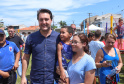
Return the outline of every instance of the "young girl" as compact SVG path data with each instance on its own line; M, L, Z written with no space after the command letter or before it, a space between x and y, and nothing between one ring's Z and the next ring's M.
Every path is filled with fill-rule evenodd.
M123 24L123 20L121 19L119 19L119 25L118 25L114 28L113 33L116 35L118 43L118 49L122 49L123 45L123 33L124 29ZM117 30L117 35L115 32L116 28Z
M60 32L60 36L61 42L58 44L57 49L58 58L57 67L57 72L60 76L61 79L64 83L69 84L69 80L67 70L66 72L69 61L72 59L73 51L72 53L72 48L70 44L70 37L71 39L73 32L73 28L72 30L71 26L65 26L61 28ZM61 72L58 72L59 71Z
M72 51L74 52L74 56L73 54L72 59L69 64L68 67L67 72L68 70L70 84L92 84L94 79L96 66L95 67L95 63L92 57L87 54L88 50L89 52L88 47L88 40L86 36L84 35L86 34L81 34L79 35L74 35L72 41L71 46L72 44Z

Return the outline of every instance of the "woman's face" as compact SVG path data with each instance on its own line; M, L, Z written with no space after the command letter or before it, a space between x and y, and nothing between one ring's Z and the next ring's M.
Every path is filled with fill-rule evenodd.
M114 47L115 41L115 40L109 37L108 37L105 42L107 47L111 47L109 48Z
M73 52L77 52L83 49L83 44L81 42L79 37L78 36L74 36L72 40L71 47L72 45L72 50Z
M120 20L119 25L123 25L123 21L121 21Z

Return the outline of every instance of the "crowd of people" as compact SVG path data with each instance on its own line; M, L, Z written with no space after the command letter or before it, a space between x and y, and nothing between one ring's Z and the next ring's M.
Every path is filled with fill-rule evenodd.
M30 57L32 56L31 64L30 80L31 84L96 84L96 78L98 78L98 80L99 84L117 84L119 81L119 72L120 72L123 65L120 52L119 49L115 48L114 45L116 40L116 36L118 40L118 35L110 34L108 33L101 37L101 31L99 30L95 31L95 33L90 32L88 35L83 34L85 33L80 33L76 32L76 25L74 24L69 25L71 26L65 26L61 27L60 32L61 33L55 32L57 31L52 30L51 25L53 17L52 13L50 10L46 9L40 9L37 13L37 21L38 19L40 29L37 31L31 34L23 40L16 34L15 36L15 31L13 27L11 26L8 27L8 32L9 36L6 38L4 31L0 29L0 84L16 84L17 75L16 73L16 69L21 79L20 83L23 84L28 84L28 81L26 77L26 73L29 62ZM113 69L116 69L116 73L112 76L111 75L110 79L107 77ZM22 56L20 45L22 45L24 49L24 53ZM119 32L120 30L122 25L120 25L114 29L114 32L117 28ZM119 23L123 23L123 21L119 19Z

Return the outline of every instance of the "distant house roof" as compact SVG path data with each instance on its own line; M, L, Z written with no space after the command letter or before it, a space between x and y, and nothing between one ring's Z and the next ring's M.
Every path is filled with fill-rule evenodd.
M39 28L39 26L32 26L28 27L19 29L17 30L38 30Z
M114 18L122 18L122 15L120 14L115 14L107 13L109 14L104 14L106 15L99 16L96 18L97 20L105 18L110 18L111 14L113 17Z
M15 29L19 29L27 27L23 24L21 25L9 25L9 26L13 26ZM8 27L8 26L7 26L7 27Z

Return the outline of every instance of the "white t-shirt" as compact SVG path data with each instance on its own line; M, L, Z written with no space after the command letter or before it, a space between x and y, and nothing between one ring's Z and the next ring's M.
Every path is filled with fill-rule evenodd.
M105 46L103 42L97 41L91 41L89 44L89 49L91 53L91 57L95 60L96 55L97 51Z
M73 34L72 37L69 39L72 40L73 38ZM76 34L77 34L77 32L73 33Z

